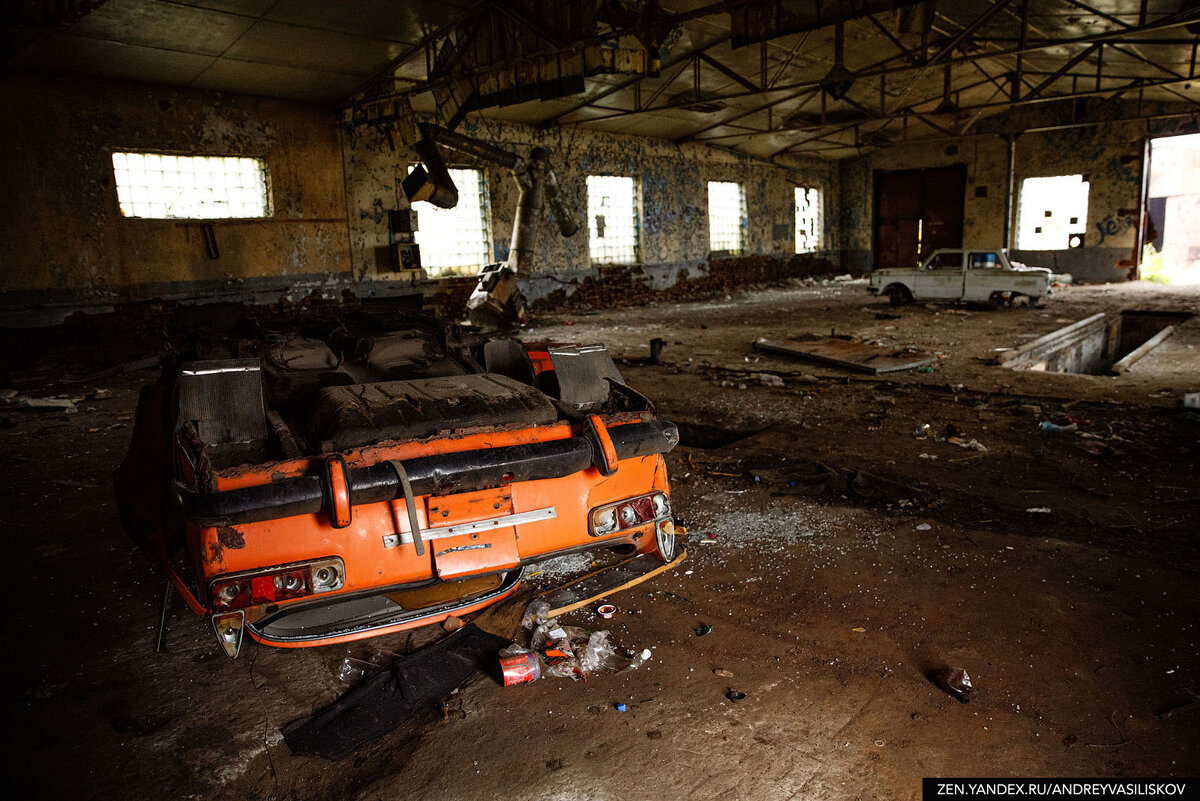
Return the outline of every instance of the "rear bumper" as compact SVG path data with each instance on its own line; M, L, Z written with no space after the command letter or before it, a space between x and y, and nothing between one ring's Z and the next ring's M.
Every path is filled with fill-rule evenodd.
M278 647L302 647L335 644L373 637L441 621L452 615L465 615L493 604L512 594L520 584L525 569L519 568L505 574L499 586L489 592L418 609L405 609L380 593L354 598L336 598L331 600L290 605L246 625L247 632L255 641Z
M403 463L415 495L466 492L515 482L559 478L606 463L601 445L592 437L578 436L566 439L520 445L446 453L410 459ZM197 491L176 480L172 491L185 520L203 527L226 526L322 512L329 509L330 490L321 474L276 480L268 484L210 493ZM679 441L678 428L671 422L657 421L614 426L608 429L618 460L668 453ZM348 470L350 506L383 502L404 496L402 486L394 468L387 462Z

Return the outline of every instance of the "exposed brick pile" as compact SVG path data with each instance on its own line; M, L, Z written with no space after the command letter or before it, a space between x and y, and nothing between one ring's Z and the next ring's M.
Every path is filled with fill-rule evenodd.
M442 279L425 289L422 308L425 313L447 320L462 320L465 316L466 303L479 280L475 275Z
M779 285L790 279L814 276L829 276L837 273L837 266L826 259L804 254L785 259L760 255L709 260L706 275L689 279L682 269L673 285L663 290L655 290L641 268L636 266L611 265L599 268L600 278L585 277L569 296L566 290L556 290L535 302L532 307L535 312L550 312L566 310L592 310L644 304L656 300L678 300L720 296L734 291L763 286Z

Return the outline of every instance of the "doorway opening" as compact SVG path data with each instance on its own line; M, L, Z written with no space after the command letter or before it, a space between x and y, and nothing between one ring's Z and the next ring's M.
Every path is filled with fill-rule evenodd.
M1140 274L1143 279L1171 285L1200 285L1200 134L1191 134L1151 139L1143 253Z
M931 253L940 248L957 248L962 246L966 176L965 164L946 167L875 172L875 194L874 269L916 267Z

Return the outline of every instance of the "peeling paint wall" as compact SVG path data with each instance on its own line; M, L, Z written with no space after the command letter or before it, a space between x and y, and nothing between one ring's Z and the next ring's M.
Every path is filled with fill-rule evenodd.
M856 158L846 159L839 163L844 201L841 224L843 236L840 242L843 268L856 274L869 272L874 264L873 249L874 171L965 165L967 176L964 197L963 246L997 247L1002 238L1005 204L1007 151L1005 143L996 136L971 136L952 142L903 144ZM983 187L984 197L978 196L977 187Z
M1132 264L1139 214L1143 143L1146 138L1175 132L1185 123L1163 120L1149 126L1142 122L1121 122L1057 131L1023 133L1016 139L1012 213L1013 257L1019 261L1072 274L1078 282L1127 281ZM874 171L965 164L967 169L964 216L964 246L1003 247L1008 177L1006 142L996 134L981 134L938 143L900 145L857 158L843 160L838 166L844 202L841 211L842 267L853 272L869 271L872 265ZM1082 247L1051 251L1024 251L1015 249L1015 232L1022 180L1028 177L1084 174L1090 183L1086 232ZM977 197L976 188L986 187L987 197Z
M531 300L599 274L590 261L586 212L586 175L592 174L630 175L639 178L642 204L640 250L644 272L658 284L669 285L680 271L703 274L708 257L707 180L741 181L745 189L748 209L747 254L787 256L794 252L794 186L818 186L824 194L828 246L836 241L838 190L836 165L821 161L798 162L795 169L785 169L703 146L565 128L541 130L525 125L469 122L459 130L526 156L534 145L549 148L562 197L582 222L575 236L563 239L550 219L543 220L537 236L535 274L523 278L524 291ZM409 207L397 185L408 170L412 154L394 148L387 134L366 127L347 132L345 153L352 259L356 275L367 279L375 277L375 248L388 242L385 209ZM493 259L500 261L507 258L518 188L508 171L488 164L475 164L485 170L490 198ZM447 154L450 164L471 164Z
M8 190L0 194L0 294L41 293L49 297L120 301L182 293L195 295L267 279L345 273L349 268L345 197L337 117L334 111L299 103L76 78L11 73L0 80L0 103L5 110L0 126L0 170ZM227 155L265 158L269 177L273 213L265 219L213 221L220 258L209 259L197 222L124 218L118 205L111 160L113 150L145 150L187 155Z
M1023 134L1016 143L1014 222L1018 211L1022 179L1033 177L1082 174L1089 183L1087 223L1083 247L1051 251L1014 250L1014 257L1023 262L1071 274L1079 282L1107 282L1127 280L1132 266L1138 227L1145 125L1140 123L1116 123L1108 125L1053 132Z
M120 82L14 72L0 79L0 100L7 112L0 124L0 171L11 191L0 193L0 305L8 325L50 324L74 309L104 310L120 303L158 298L187 302L296 300L313 292L331 298L348 289L361 297L422 294L435 306L453 281L426 281L413 274L376 271L376 248L387 243L387 210L407 207L398 182L406 173L413 154L395 148L387 132L367 127L347 129L335 110L301 103ZM833 163L799 160L788 169L704 146L562 128L543 130L517 124L468 123L463 130L526 155L536 145L550 148L564 198L584 222L587 174L631 174L641 181L641 271L654 286L669 287L681 276L708 276L707 180L741 181L747 197L746 255L790 256L794 250L794 186L818 186L823 192L828 248L837 242L838 170ZM220 258L208 258L201 221L125 218L118 203L110 157L117 150L265 158L270 185L271 215L265 219L212 221ZM523 279L530 301L599 274L590 259L586 223L571 239L564 239L547 219L536 237L537 271ZM518 191L510 173L492 165L485 166L490 200L493 259L506 259Z

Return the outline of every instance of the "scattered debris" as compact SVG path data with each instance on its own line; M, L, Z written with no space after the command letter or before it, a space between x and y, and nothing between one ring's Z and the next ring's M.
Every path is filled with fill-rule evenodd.
M1032 507L1025 510L1027 513L1036 514L1048 514L1052 512L1051 508L1047 507Z
M648 648L636 654L618 648L610 642L608 630L588 631L577 627L561 625L557 618L546 618L546 601L535 601L526 608L519 637L500 652L500 661L506 684L529 681L542 677L551 677L579 679L591 674L637 668L652 656Z
M914 429L913 435L915 438L922 439L928 437L931 431L931 426L928 424L923 424Z
M1123 746L1131 742L1123 733L1115 721L1115 711L1109 715L1109 721L1120 738L1119 742L1107 743L1087 743L1087 747L1100 748L1113 748Z
M451 615L444 620L442 624L443 629L447 632L453 632L461 628L464 624L462 620L455 616Z
M1185 393L1182 400L1182 403L1185 408L1200 409L1200 392L1191 392L1189 393Z
M1039 422L1039 429L1044 433L1072 432L1078 430L1078 424L1073 422L1065 425L1060 425L1048 420Z
M712 625L705 623L700 623L694 630L694 634L698 637L702 637L710 633L713 629Z
M650 349L650 362L655 365L663 365L662 352L666 344L665 340L661 338L652 338L649 343Z
M937 684L946 692L961 703L968 703L973 689L973 684L966 670L962 668L948 668L937 673L934 677Z
M55 411L59 411L69 414L76 413L78 410L73 400L69 398L51 397L45 398L29 398L25 399L23 405L29 408Z
M745 699L748 695L743 692L729 688L727 691L726 696L730 701L735 703Z
M676 567L687 557L687 550L682 550L671 562L664 564L649 556L641 555L632 557L616 564L596 570L542 594L539 599L546 604L544 617L555 617L588 606L601 599L628 589ZM584 569L592 564L591 556L580 554L584 559L570 563L573 571ZM677 539L686 536L686 528L679 526L675 529ZM555 559L541 564L547 573L552 572L546 567L559 560ZM556 578L566 575L564 571L553 574ZM569 555L559 559L567 559L576 555Z
M618 702L614 705L617 712L623 712L627 711L627 705L623 702Z
M603 619L611 619L615 613L616 607L611 604L605 604L598 607L596 611Z
M947 438L947 442L962 448L979 452L988 452L987 447L973 438L968 440L961 437L952 437Z
M369 662L346 656L339 664L337 674L337 679L350 686L357 686L366 678L379 670L380 666Z
M85 488L95 488L99 486L97 482L88 480L68 479L51 479L50 482L55 485L80 489Z
M785 385L783 379L777 375L769 373L760 373L759 378L760 384L764 386L783 388Z
M931 525L927 523L923 523L916 526L916 530L921 531L928 531L932 529Z
M507 686L536 680L541 678L541 666L540 661L535 653L518 647L511 647L501 652L501 656L499 661L504 685Z
M1160 719L1167 719L1177 714L1195 709L1200 708L1200 696L1191 691L1186 691L1191 700L1167 709L1157 713L1156 717Z
M713 669L714 676L715 675L726 678L733 678L734 676L733 672L723 669Z
M896 348L870 344L865 342L836 336L830 336L795 342L784 343L760 338L752 346L757 350L827 364L863 373L876 374L907 370L930 364L937 360L937 356L909 348Z

